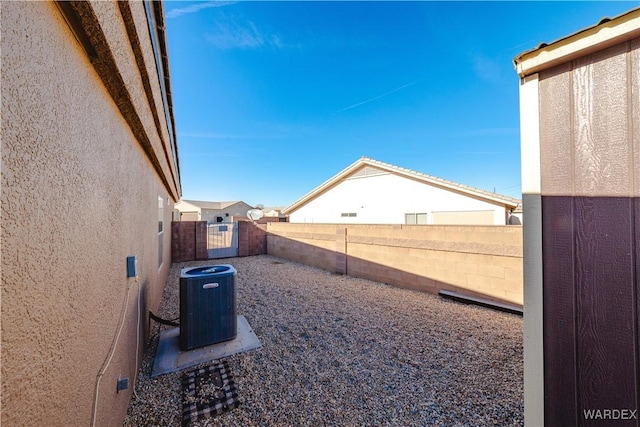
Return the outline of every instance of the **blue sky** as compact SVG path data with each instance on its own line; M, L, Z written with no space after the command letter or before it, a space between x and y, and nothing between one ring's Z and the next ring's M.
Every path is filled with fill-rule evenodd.
M511 60L520 53L597 23L603 16L613 17L640 5L638 0L627 2L437 2L425 1L403 2L283 1L197 2L165 1L165 10L172 89L184 199L217 201L242 200L252 205L287 206L362 156L510 196L520 198L520 161L518 79Z

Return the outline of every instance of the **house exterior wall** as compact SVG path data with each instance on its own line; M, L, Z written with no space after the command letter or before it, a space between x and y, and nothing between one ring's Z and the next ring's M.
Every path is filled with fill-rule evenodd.
M405 224L405 213L427 213L427 224L433 224L433 212L450 212L489 211L493 212L492 219L488 224L504 225L506 220L505 207L448 190L429 185L390 173L348 178L289 214L289 223L342 223L365 224ZM357 216L342 216L343 213L355 213Z
M227 206L223 209L201 208L191 203L184 201L176 202L175 208L179 210L181 214L181 221L205 221L215 224L217 217L222 217L224 222L232 222L234 217L246 217L248 209L249 210L253 208L244 202L240 202Z
M532 110L522 115L524 128L537 127L530 135L523 132L523 203L527 220L525 224L525 424L530 425L589 425L598 423L585 415L590 411L613 409L635 413L639 408L640 357L637 350L640 342L638 308L640 304L640 166L640 37L599 47L587 46L587 51L568 60L523 78L521 85L521 105ZM620 25L640 18L637 12L625 18ZM619 420L622 425L637 425L637 419ZM525 159L524 152L538 153ZM616 21L603 24L615 28Z
M201 216L200 212L181 212L180 215L180 221L189 221L187 222L194 221L200 221Z
M182 200L175 204L175 208L180 212L180 221L198 221L202 220L202 213L200 208L194 205Z
M384 282L406 288L435 293L443 289L521 305L523 301L522 274L522 227L509 226L370 225L267 223L267 253L342 274Z
M246 217L248 209L249 210L253 208L244 202L240 202L226 207L223 209L209 209L203 208L201 218L203 221L214 222L215 224L217 217L222 217L224 222L232 222L234 217Z
M432 213L432 224L451 224L466 225L489 224L493 224L495 212L491 210L484 211L440 211Z
M90 425L96 407L96 425L121 425L129 403L135 376L147 340L146 311L158 308L171 262L171 208L180 195L178 168L172 149L147 22L144 3L81 3L83 23L93 22L91 37L100 37L111 48L112 58L99 48L93 64L53 2L1 2L0 6L2 34L1 62L2 110L2 271L2 424L14 426L52 425ZM139 281L127 277L126 257L137 256ZM114 62L123 80L105 81L104 69ZM119 376L130 379L130 389L116 393L116 381ZM96 404L94 400L98 375L103 368ZM112 86L123 82L124 89L115 93ZM137 44L127 35L130 30L139 37ZM148 71L148 85L141 76L140 69ZM115 102L118 96L128 96L129 102ZM110 364L105 365L117 336Z

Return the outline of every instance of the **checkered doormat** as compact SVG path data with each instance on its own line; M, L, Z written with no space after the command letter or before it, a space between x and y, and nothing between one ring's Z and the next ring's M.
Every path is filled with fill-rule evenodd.
M184 373L182 378L183 398L183 406L182 425L186 426L195 421L221 414L238 406L240 403L230 369L226 360L215 364L192 370Z

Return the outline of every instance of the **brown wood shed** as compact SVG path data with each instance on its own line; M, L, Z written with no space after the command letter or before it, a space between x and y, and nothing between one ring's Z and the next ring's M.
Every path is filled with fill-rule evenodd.
M524 258L525 424L559 426L604 424L637 425L640 396L640 183L640 8L609 20L605 20L570 36L519 55L514 61L520 78L523 205L526 219L524 226Z

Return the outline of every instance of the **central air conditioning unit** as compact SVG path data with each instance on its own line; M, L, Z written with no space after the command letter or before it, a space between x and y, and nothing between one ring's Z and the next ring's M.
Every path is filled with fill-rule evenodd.
M180 324L179 347L184 351L234 339L237 333L236 292L235 286L236 270L230 265L214 265L210 266L181 269L180 284Z

